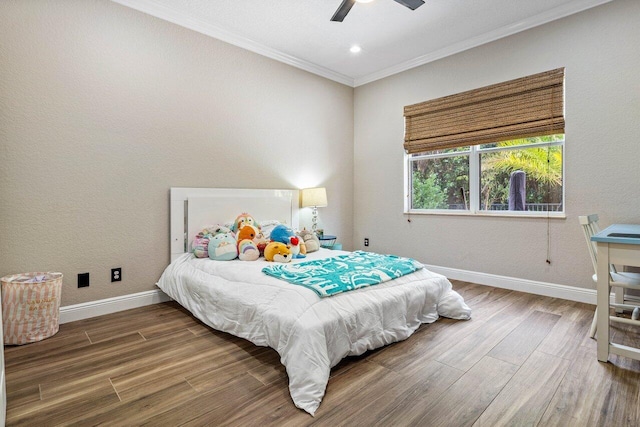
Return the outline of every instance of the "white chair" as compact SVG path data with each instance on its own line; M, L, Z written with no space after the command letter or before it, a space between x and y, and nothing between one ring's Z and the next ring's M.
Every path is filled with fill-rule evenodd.
M617 272L615 265L610 265L610 285L615 293L614 303L609 304L620 313L625 309L633 311L632 320L620 317L610 316L610 320L623 323L627 323L640 324L637 320L640 315L640 308L634 305L628 304L629 300L625 299L625 289L636 289L640 290L640 273L624 272ZM598 224L598 214L594 214L586 216L578 216L579 222L582 226L589 251L595 274L592 277L594 282L597 283L597 247L596 242L591 241L590 237L600 231ZM597 307L596 309L590 331L590 337L594 338L596 333L597 325Z

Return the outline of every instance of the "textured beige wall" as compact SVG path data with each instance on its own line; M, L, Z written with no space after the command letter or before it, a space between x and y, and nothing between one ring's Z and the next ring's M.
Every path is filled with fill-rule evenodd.
M357 88L355 92L355 166L354 171L355 217L354 244L360 246L364 237L370 237L371 249L413 256L425 263L459 269L594 289L591 277L593 273L584 239L577 220L578 215L598 213L604 225L616 222L640 222L640 54L640 2L636 0L618 0L607 4ZM566 66L566 219L550 221L551 265L546 265L547 239L547 219L412 215L410 224L403 214L403 106L551 69Z
M169 260L169 231L168 194L171 186L205 187L290 188L320 184L327 186L330 206L321 210L321 226L340 236L346 247L351 247L353 164L353 89L105 0L0 1L0 275L26 271L61 271L65 276L62 305L67 305L154 289L154 285ZM78 290L75 276L82 271L91 273L91 287ZM109 283L110 268L123 267L123 282Z

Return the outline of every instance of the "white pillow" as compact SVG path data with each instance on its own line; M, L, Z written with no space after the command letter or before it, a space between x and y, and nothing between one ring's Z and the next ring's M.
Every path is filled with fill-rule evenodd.
M270 237L271 232L277 225L281 224L280 221L276 220L266 220L264 221L259 221L260 228L264 238L268 240Z

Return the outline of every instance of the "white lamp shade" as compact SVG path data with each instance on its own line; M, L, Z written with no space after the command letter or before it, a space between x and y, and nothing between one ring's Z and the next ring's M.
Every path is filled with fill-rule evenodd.
M327 207L327 200L326 189L323 187L319 187L317 188L309 188L301 190L301 206L304 207Z

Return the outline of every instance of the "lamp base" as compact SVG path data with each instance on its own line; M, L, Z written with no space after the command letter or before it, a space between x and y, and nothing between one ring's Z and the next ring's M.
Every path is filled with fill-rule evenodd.
M317 207L315 206L313 206L312 211L312 232L317 235Z

